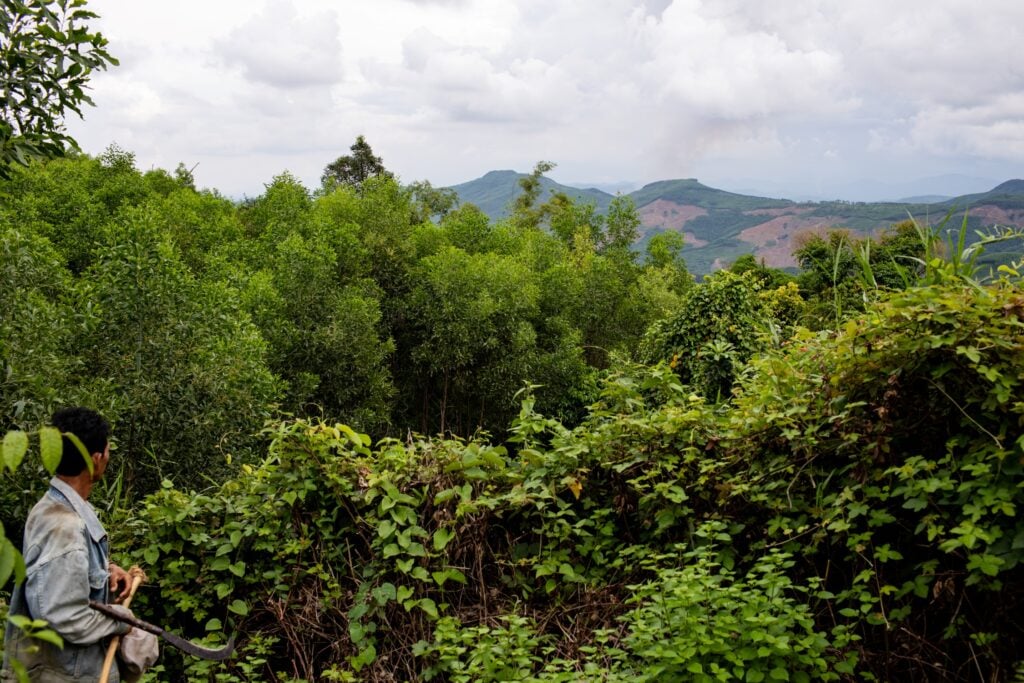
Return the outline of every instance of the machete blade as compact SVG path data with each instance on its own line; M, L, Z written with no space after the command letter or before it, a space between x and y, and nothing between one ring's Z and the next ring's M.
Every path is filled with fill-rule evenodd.
M89 606L93 609L99 611L109 617L158 636L174 647L196 657L209 660L220 661L228 659L234 650L235 640L233 633L225 647L218 649L211 649L198 645L167 631L160 627L137 618L123 614L109 605L89 600Z
M195 644L172 633L165 631L160 635L170 644L186 653L202 659L220 661L228 659L234 650L235 640L234 633L230 638L226 646L220 649L210 649Z

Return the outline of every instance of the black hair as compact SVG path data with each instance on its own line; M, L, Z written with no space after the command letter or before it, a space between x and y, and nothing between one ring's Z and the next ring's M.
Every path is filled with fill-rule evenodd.
M52 417L51 424L63 433L73 433L86 448L89 455L96 453L103 453L108 443L111 429L109 423L96 411L83 407L69 407L57 411ZM66 436L62 436L62 458L56 470L57 474L68 476L79 475L87 466L80 449Z

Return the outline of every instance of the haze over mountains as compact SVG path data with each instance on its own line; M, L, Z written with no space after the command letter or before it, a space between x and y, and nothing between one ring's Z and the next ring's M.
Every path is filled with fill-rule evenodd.
M937 192L893 202L803 201L738 194L709 187L694 179L656 181L628 194L635 202L642 222L640 248L655 234L669 230L682 232L686 239L685 258L691 271L701 275L724 266L743 254L752 253L772 267L789 268L797 265L791 253L801 233L820 232L839 226L860 235L872 234L910 217L935 226L953 211L949 226L959 228L967 211L968 226L972 231L995 225L1024 227L1024 180L1009 180L983 192L947 198L941 193L945 186L939 182ZM480 178L451 187L463 203L473 203L495 220L506 216L514 198L520 193L519 181L525 174L505 170L489 172ZM594 204L599 211L604 211L614 195L596 188L578 188L560 184L544 177L540 201L546 201L553 193L562 192L575 200ZM1001 247L1021 251L1020 243Z

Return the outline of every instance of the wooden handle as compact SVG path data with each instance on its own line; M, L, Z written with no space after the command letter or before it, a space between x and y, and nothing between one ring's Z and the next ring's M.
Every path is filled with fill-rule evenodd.
M116 635L112 638L108 647L99 679L99 683L108 683L109 678L119 644L121 639L120 635ZM147 578L142 569L137 566L133 566L129 571L131 581L127 595L121 604L125 607L129 607L133 597L137 589Z

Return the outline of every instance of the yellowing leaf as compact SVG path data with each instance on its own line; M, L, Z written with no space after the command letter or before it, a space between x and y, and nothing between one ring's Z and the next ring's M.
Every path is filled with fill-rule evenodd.
M45 468L49 473L53 474L60 462L62 455L63 445L60 431L56 428L51 426L40 428L39 435L41 460Z
M28 448L28 437L26 433L19 431L9 431L4 437L2 444L3 463L12 472L18 468Z

